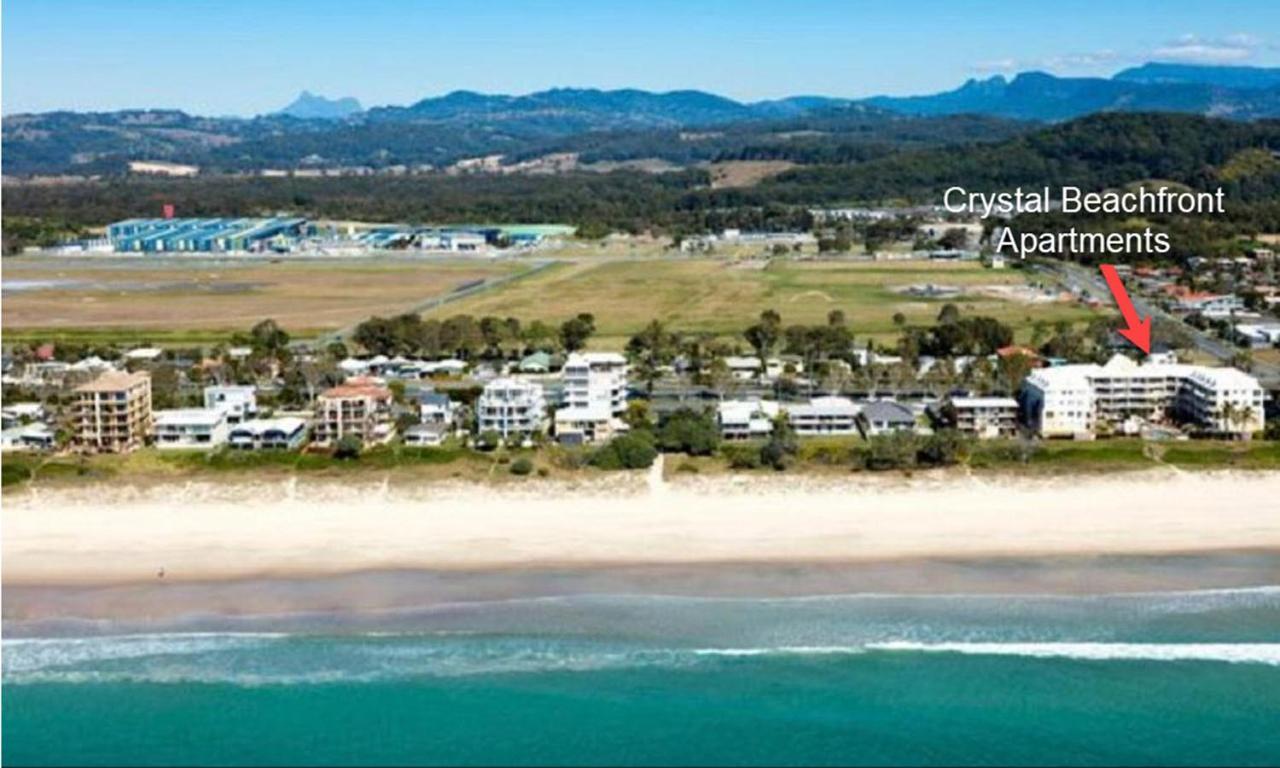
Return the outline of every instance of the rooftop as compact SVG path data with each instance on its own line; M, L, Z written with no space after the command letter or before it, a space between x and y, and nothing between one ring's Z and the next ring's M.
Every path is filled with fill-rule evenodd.
M80 386L74 390L78 393L113 392L125 391L150 382L150 374L145 372L137 372L109 371L100 375L92 381Z

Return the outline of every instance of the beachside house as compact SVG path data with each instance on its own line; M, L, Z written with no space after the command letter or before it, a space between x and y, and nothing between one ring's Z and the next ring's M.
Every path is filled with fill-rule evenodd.
M217 385L205 387L203 391L204 408L222 410L226 413L228 424L235 424L254 417L257 412L256 387L249 385Z
M226 411L217 408L157 410L153 413L155 446L162 449L212 450L226 443L228 436L228 423Z
M228 436L228 444L233 448L243 450L294 450L302 446L306 439L307 423L303 418L282 416L268 419L252 419L246 420L230 428Z

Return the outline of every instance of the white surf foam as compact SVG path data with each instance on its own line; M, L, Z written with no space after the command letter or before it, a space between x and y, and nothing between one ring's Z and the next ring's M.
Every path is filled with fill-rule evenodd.
M1252 663L1280 666L1280 643L1124 643L1078 642L993 643L955 642L930 643L892 641L867 644L867 650L1014 656L1037 658L1062 658L1090 660L1211 661L1231 663Z

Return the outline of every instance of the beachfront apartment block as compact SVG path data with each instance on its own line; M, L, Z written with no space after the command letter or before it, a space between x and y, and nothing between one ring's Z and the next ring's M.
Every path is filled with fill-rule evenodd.
M256 388L250 385L215 385L205 387L203 391L204 407L208 409L218 409L226 412L228 424L235 424L254 417L257 413Z
M477 400L476 409L477 428L479 432L495 431L505 439L514 436L527 437L544 431L546 426L546 402L542 386L538 383L509 378L498 378L488 383Z
M153 413L155 445L161 449L211 450L226 444L228 437L228 413L221 408L189 408L185 409L158 410Z
M954 426L958 431L984 439L1011 436L1016 433L1019 407L1016 399L1005 397L953 397L948 400L950 414L954 421Z
M1128 434L1137 433L1145 423L1173 419L1210 433L1228 435L1247 435L1264 428L1263 410L1266 394L1255 378L1235 369L1182 364L1174 362L1150 362L1141 365L1122 355L1114 355L1105 365L1078 364L1036 369L1025 380L1020 397L1023 420L1031 430L1043 437L1091 437L1103 428Z
M385 443L394 436L395 430L391 410L393 396L391 390L379 380L367 377L352 377L342 384L322 392L317 398L314 439L317 444L323 446L330 445L347 436L353 436L366 445Z
M1265 393L1255 378L1234 368L1215 368L1199 367L1188 374L1178 394L1176 408L1182 418L1205 428L1214 433L1248 435L1261 431L1265 426Z
M626 426L618 417L625 413L627 405L627 363L625 357L616 353L574 353L569 356L561 370L563 382L563 405L555 411L556 436L563 442L574 444L607 439L618 432L626 430Z
M80 450L103 452L129 452L143 445L152 428L151 374L144 372L131 373L110 371L73 390L72 418L71 424L77 446Z
M306 438L307 424L304 419L296 417L277 417L268 419L249 419L231 427L228 436L228 444L233 448L243 450L293 450L301 447Z

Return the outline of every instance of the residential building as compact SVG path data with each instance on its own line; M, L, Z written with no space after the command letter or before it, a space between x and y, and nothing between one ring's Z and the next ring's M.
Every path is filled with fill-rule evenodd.
M13 402L4 404L0 411L0 417L4 429L44 420L46 415L45 407L39 402Z
M236 424L257 415L256 388L250 385L217 385L205 387L203 391L204 403L205 408L223 410L227 415L228 424Z
M278 417L267 419L252 419L246 420L230 428L228 436L228 444L233 448L245 450L293 450L302 446L306 439L307 423L304 419L296 417Z
M1233 294L1222 295L1203 293L1189 293L1178 298L1175 305L1177 311L1190 313L1197 312L1207 317L1228 317L1237 312L1243 311L1245 307L1242 298Z
M479 432L496 431L505 439L514 436L527 437L544 431L546 427L546 404L543 389L540 384L509 378L499 378L487 383L477 401L476 410L477 428Z
M423 447L439 447L443 444L447 436L447 427L443 424L437 423L413 425L404 431L403 441L406 446Z
M36 422L6 428L0 431L0 451L6 452L17 451L39 451L52 450L56 445L56 439L55 434L51 427L43 423Z
M795 432L799 436L832 435L849 435L857 433L857 419L862 410L847 398L830 396L814 398L806 403L788 404L784 406L788 421Z
M627 405L627 365L625 357L616 353L574 353L569 356L562 368L563 388L563 406L555 411L556 436L563 442L576 443L607 439L618 432L626 430L626 426L618 417L625 413Z
M959 431L982 438L991 438L1014 435L1017 429L1018 403L1015 399L1004 397L952 397L948 401L955 428Z
M354 436L366 444L384 443L393 437L395 431L391 413L392 393L380 380L367 377L351 377L343 384L322 392L317 399L317 405L314 437L317 444L324 446L334 444L346 435Z
M150 373L142 372L129 373L112 371L102 374L92 381L75 389L72 410L72 426L77 446L83 450L106 452L128 452L143 445L152 428L151 389Z
M1265 425L1264 411L1266 394L1255 378L1234 368L1214 368L1198 367L1189 373L1180 389L1175 407L1181 418L1217 434L1250 435L1263 429Z
M228 423L226 411L216 408L158 410L153 413L155 446L162 449L191 449L210 450L225 444L228 438Z
M861 410L861 419L868 436L884 434L901 431L914 431L916 424L915 413L908 407L891 400L881 400L866 403Z
M717 410L717 418L722 439L730 440L763 439L771 434L774 420L780 411L780 406L776 401L764 400L728 400L719 402Z
M419 407L419 419L422 424L435 424L448 425L452 423L455 415L456 407L448 395L432 390L426 390L419 393L418 397Z
M1262 429L1265 392L1253 377L1234 369L1180 364L1172 362L1150 362L1142 366L1119 354L1103 365L1079 364L1037 369L1026 378L1020 397L1023 421L1041 437L1090 437L1102 429L1131 434L1139 432L1145 423L1176 420L1209 432L1245 434ZM1241 420L1237 411L1247 408L1249 418ZM1224 419L1223 407L1233 419Z

